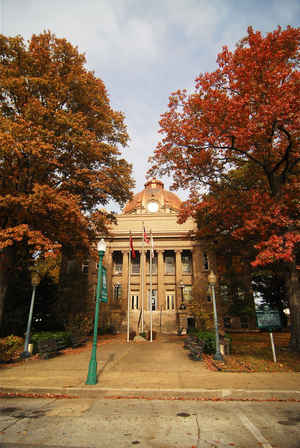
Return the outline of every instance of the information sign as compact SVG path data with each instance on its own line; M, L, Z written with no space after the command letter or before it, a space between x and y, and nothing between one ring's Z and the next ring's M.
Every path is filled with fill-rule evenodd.
M259 329L267 330L270 331L278 329L281 329L282 326L281 321L280 314L278 310L265 310L261 311L257 311L256 313L257 321L257 325Z

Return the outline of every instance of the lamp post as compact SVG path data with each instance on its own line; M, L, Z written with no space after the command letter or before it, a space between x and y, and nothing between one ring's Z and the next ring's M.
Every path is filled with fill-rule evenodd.
M219 338L218 323L217 312L215 294L216 277L213 271L212 270L208 276L208 282L211 289L212 299L213 303L214 319L215 330L216 344L216 352L213 358L217 360L223 361L223 357L220 351L220 343Z
M94 329L93 342L91 356L89 364L88 374L86 382L87 385L95 385L97 382L97 362L96 358L97 346L98 326L99 310L99 302L101 301L102 291L102 264L103 258L106 248L105 242L103 238L97 243L97 248L99 257L98 272L97 286L96 293L95 318L94 316Z
M185 304L184 303L184 294L183 296L184 288L185 286L183 282L181 280L180 284L181 292L181 303L179 309L181 310L185 310L186 308Z
M31 356L31 354L28 350L29 343L30 337L31 325L33 312L34 304L35 299L36 289L40 282L40 276L38 272L34 271L33 271L31 275L31 283L33 288L32 293L30 308L27 325L27 328L25 336L24 351L19 355L23 358L26 358Z

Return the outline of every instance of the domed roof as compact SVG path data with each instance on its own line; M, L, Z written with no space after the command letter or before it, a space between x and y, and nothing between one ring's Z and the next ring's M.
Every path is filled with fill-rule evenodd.
M127 203L123 211L124 214L137 213L149 213L162 212L173 213L179 211L182 201L173 193L167 190L164 190L164 185L162 181L156 179L152 179L145 183L145 189L135 195L131 201Z

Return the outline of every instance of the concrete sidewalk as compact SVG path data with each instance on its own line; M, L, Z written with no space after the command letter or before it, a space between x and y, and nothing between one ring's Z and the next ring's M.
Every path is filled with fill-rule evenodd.
M66 350L55 357L47 360L31 359L12 365L0 365L0 392L17 392L63 394L84 397L131 397L211 399L275 399L286 400L293 399L300 400L300 373L242 373L214 372L209 370L204 362L193 362L188 357L188 353L183 348L183 338L175 336L166 336L152 342L128 343L119 336L110 340L105 340L100 337L97 351L98 371L98 383L93 386L85 386L91 351L91 342L82 348Z

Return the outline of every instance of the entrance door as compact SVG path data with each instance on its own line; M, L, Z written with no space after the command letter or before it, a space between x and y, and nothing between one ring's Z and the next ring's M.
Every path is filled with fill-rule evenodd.
M195 319L191 317L190 317L188 318L187 319L187 333L190 333L192 329L193 330L195 327Z
M139 309L139 296L137 295L131 295L131 309Z
M151 310L151 306L152 306L152 311L158 310L157 309L157 291L156 289L152 289L152 296L151 305L150 303L149 296L150 298L150 290L148 290L148 310Z
M171 293L166 294L166 309L167 311L171 311L175 310L175 293L173 292Z

